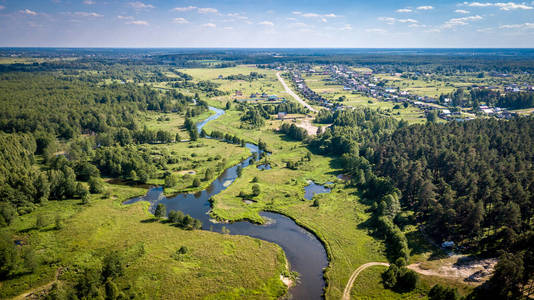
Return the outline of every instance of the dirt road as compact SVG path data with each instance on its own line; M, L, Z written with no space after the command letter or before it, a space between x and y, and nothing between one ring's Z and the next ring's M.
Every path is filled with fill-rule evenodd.
M280 72L277 72L276 74L278 79L284 87L285 91L290 95L297 101L307 108L311 111L313 112L317 112L317 110L312 107L301 98L295 93L291 90L282 77L281 78Z
M355 270L352 274L345 288L343 293L342 300L350 300L350 292L352 288L352 286L355 280L360 273L367 268L373 266L384 266L389 267L388 263L375 262L371 262L362 265Z
M490 278L495 266L497 262L497 259L471 259L464 255L456 255L448 258L435 261L437 263L426 263L428 265L423 265L424 263L414 263L406 267L422 275L435 276L448 279L459 280L471 285L476 286L481 284ZM342 298L344 300L350 300L350 292L357 277L362 271L369 267L378 265L388 267L389 263L371 262L362 265L353 272L345 288Z

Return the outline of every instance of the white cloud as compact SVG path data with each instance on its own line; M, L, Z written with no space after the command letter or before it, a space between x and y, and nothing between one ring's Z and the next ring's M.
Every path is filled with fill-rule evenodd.
M228 30L233 30L233 27L227 26L228 27L224 27L223 29Z
M481 3L483 2L465 2L462 4L472 7L497 7L501 10L507 11L520 9L525 10L529 10L534 8L534 7L528 5L524 3L506 2L507 3L501 2L493 3L487 2Z
M402 9L397 9L396 12L399 13L409 13L414 11L412 9L404 8Z
M96 2L91 0L86 0L82 2L87 5L92 5L96 4Z
M274 23L270 21L263 21L258 23L259 25L270 26L274 26Z
M77 16L86 17L103 17L103 15L93 12L74 12L73 14Z
M212 23L207 23L202 25L204 26L202 27L211 28L216 28L216 24Z
M250 19L246 16L244 16L238 13L228 13L227 16L237 19L242 20L247 20Z
M131 16L124 16L120 15L116 17L119 19L124 20L132 20L135 18Z
M293 11L292 14L301 16L305 18L316 18L321 20L322 22L326 23L329 21L326 19L331 18L338 18L339 16L333 13L326 14L310 13L305 13L298 11Z
M18 11L23 14L34 16L38 15L38 13L29 9L26 9Z
M413 23L411 24L418 23L418 21L417 20L408 18L409 19L398 19L390 17L379 17L378 20L381 21L385 22L387 24L391 25L397 23Z
M176 11L181 12L189 11L197 9L197 7L195 6L189 6L185 7L176 7L172 9L172 11Z
M296 21L297 19L292 17L288 17L287 19L286 17L286 20L291 21Z
M431 10L435 8L432 6L420 6L415 9L420 10Z
M396 21L396 19L391 17L379 17L378 20L381 21L385 22L390 25L395 23Z
M344 27L340 28L340 30L347 31L351 31L353 29L351 25L350 24L346 24Z
M218 13L218 10L214 8L198 8L197 12L203 14L214 13Z
M130 2L129 5L134 8L137 9L148 9L155 8L154 6L150 4L146 4L142 2L138 1L134 2Z
M418 23L418 21L413 19L398 19L397 21L401 23Z
M447 21L442 25L442 28L446 28L448 29L453 28L457 26L462 26L467 25L472 21L477 21L483 19L481 16L477 15L473 16L458 18L454 18Z
M457 13L464 14L469 14L470 12L466 10L460 9L458 9L454 11Z
M177 18L174 18L172 22L176 24L187 24L190 22L184 18L180 17Z
M130 21L125 24L129 24L134 25L140 25L147 26L150 24L146 21L142 20L132 20L134 21Z
M534 23L527 23L529 22L521 24L517 24L503 25L499 26L499 28L504 29L534 29Z

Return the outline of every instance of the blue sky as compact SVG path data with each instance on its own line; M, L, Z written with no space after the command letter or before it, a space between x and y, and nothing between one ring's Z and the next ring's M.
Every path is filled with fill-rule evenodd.
M284 48L303 47L352 47L356 48L437 47L534 47L534 1L521 2L429 1L418 0L408 1L361 1L335 0L325 1L303 0L232 0L214 1L192 0L183 1L169 0L0 0L0 46L95 47L280 47Z

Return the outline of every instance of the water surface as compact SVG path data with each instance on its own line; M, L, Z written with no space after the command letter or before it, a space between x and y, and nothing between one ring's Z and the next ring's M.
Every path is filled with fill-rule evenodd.
M325 186L332 183L329 182L324 185L320 185L310 180L309 182L308 180L309 185L305 187L305 194L304 198L308 200L310 200L317 194L328 193L332 192L330 188L329 188Z
M299 282L289 290L294 299L322 299L323 289L325 285L323 277L323 270L328 264L326 252L320 241L311 233L298 225L291 219L283 215L271 212L261 212L260 215L267 220L266 225L259 225L244 221L232 223L218 223L210 219L209 212L211 208L210 198L224 190L237 179L237 170L238 166L245 168L259 159L261 152L256 145L247 143L246 147L251 151L252 155L240 163L227 169L206 189L193 194L184 193L168 198L164 196L162 187L155 187L150 189L145 196L134 198L124 202L125 205L141 201L150 201L150 211L154 212L156 206L160 203L165 204L167 211L174 210L179 210L201 221L203 230L209 230L217 232L222 232L224 226L233 235L244 235L249 236L278 244L283 249L288 260L292 271L297 271L300 275ZM216 113L196 126L199 131L211 120L215 119L224 114L224 110L211 107L209 108Z

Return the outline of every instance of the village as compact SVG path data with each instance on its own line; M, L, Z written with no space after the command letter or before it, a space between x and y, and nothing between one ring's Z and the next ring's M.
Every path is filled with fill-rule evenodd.
M476 107L471 107L454 106L450 97L433 97L421 95L389 85L375 75L371 69L361 72L356 71L345 65L328 65L318 68L308 64L299 64L290 66L280 65L270 66L274 69L288 71L288 76L296 92L315 105L324 107L330 110L352 109L354 107L330 99L310 88L307 84L305 78L309 76L318 75L328 76L325 80L328 84L342 85L344 92L360 95L381 101L392 102L406 106L410 105L419 109L426 115L434 113L443 120L450 121L466 121L481 117L493 117L501 119L509 119L518 114L505 108L481 104ZM502 86L482 85L473 84L470 88L474 89L494 91L501 94L510 93L530 92L534 91L534 86L526 83L519 84L513 83ZM511 77L508 74L490 73L490 76L504 78ZM393 73L389 76L401 77L403 73Z

